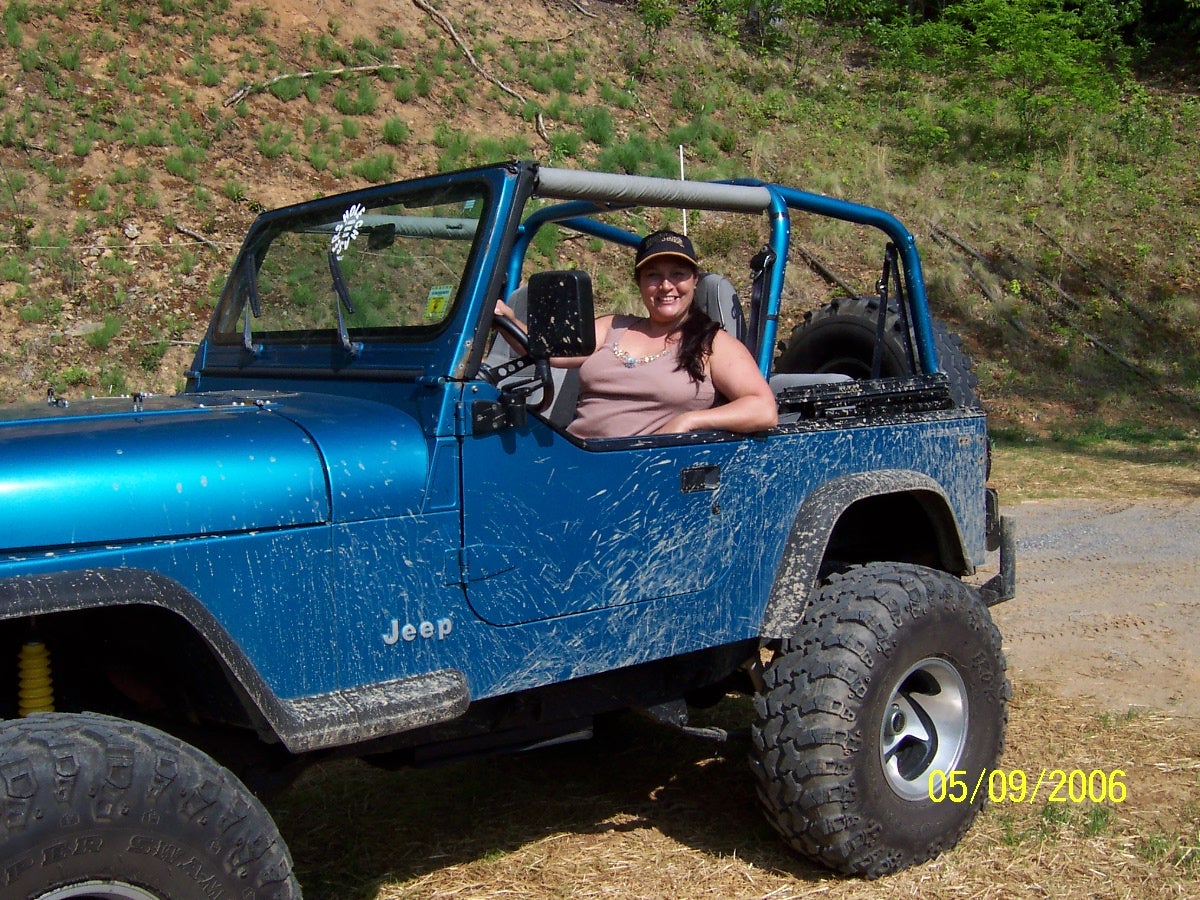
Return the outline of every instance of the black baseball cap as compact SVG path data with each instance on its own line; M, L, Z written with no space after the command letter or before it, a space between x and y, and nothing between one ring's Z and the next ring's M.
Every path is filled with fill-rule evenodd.
M664 256L677 256L685 259L694 266L699 265L693 245L687 236L668 230L661 230L647 235L640 243L636 254L634 272L638 271L642 265L652 259Z

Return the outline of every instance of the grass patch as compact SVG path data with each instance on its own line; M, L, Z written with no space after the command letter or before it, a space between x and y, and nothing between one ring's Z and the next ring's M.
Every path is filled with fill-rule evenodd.
M1059 440L1035 438L1012 430L993 429L994 445L991 480L1006 503L1060 497L1100 499L1161 497L1200 498L1200 434L1170 427L1155 431L1132 425L1112 430L1123 437L1108 437L1108 429Z
M395 157L390 153L382 152L353 163L351 168L352 172L370 182L379 183L389 181L395 170Z
M105 315L102 326L98 329L90 332L85 336L86 343L94 349L102 351L107 349L113 340L121 330L123 319L113 314Z
M402 144L410 138L411 134L411 129L405 121L399 118L394 117L385 121L382 130L382 138L386 144L397 145Z

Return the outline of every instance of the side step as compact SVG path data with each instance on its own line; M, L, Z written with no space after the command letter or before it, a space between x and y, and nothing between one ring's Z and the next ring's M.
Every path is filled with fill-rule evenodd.
M639 709L640 711L652 720L668 726L688 735L722 743L729 739L729 733L724 729L715 726L701 727L688 726L688 706L682 698Z

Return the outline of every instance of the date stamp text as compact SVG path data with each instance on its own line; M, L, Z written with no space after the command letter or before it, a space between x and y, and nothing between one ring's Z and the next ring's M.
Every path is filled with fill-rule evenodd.
M1128 795L1124 770L1042 768L1037 774L1019 769L1005 769L981 770L973 781L966 770L932 770L928 780L928 796L933 803L974 803L984 795L992 803L1033 803L1040 797L1047 803L1123 803Z

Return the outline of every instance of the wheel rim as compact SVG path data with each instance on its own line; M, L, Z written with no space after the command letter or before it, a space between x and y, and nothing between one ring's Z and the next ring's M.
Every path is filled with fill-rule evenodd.
M936 770L948 774L954 770L962 755L968 731L969 713L966 686L958 671L944 659L930 657L917 662L895 683L884 711L880 734L880 758L887 782L894 792L906 800L929 800L929 775Z
M165 900L161 896L122 882L94 880L56 889L38 896L35 900Z

